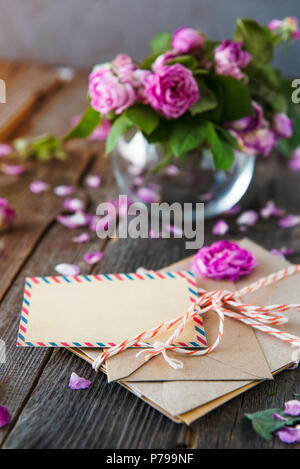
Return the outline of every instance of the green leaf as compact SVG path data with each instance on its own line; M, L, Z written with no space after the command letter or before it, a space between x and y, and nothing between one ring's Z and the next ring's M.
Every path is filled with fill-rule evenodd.
M200 94L200 99L190 107L190 111L192 115L194 115L214 109L218 106L218 102L216 97L214 93L207 87L203 80L199 79L197 80Z
M271 439L274 432L285 426L290 426L295 424L300 421L300 416L296 417L292 417L285 414L281 409L277 408L269 409L250 414L244 414L248 419L252 421L252 425L254 430L262 437L267 440ZM285 420L276 419L272 416L275 412L282 416Z
M151 49L153 54L161 54L171 49L171 40L172 38L170 33L166 32L161 32L156 35L151 41Z
M172 65L178 63L184 66L189 69L193 70L193 69L197 68L198 64L198 62L195 57L189 55L185 55L183 56L177 56L177 57L170 60L165 64L168 65Z
M13 144L15 151L15 155L23 159L27 159L31 158L40 161L49 161L53 159L57 159L64 160L67 158L67 154L62 145L62 140L54 136L47 134L43 134L32 138L21 138L13 140Z
M251 53L253 61L259 64L264 64L268 63L272 60L274 48L272 36L271 32L265 27L260 25L255 21L251 19L243 19L239 18L237 21L237 25L234 34L234 39L237 41L243 41L245 49Z
M93 131L100 123L101 119L99 112L90 107L89 107L82 117L79 123L65 136L64 140L68 140L74 138L85 138L89 136Z
M158 114L151 108L142 104L136 104L126 110L125 114L127 118L132 124L132 125L137 127L147 134L153 132L158 125L160 120Z
M106 142L105 155L106 153L106 155L112 151L116 144L120 136L127 132L132 126L132 124L127 118L125 114L123 114L114 121Z
M192 150L203 143L204 143L207 137L207 123L202 123L196 122L192 120L186 121L179 121L176 123L170 136L170 144L171 148L175 155L175 156L179 157L187 152Z
M170 121L163 119L161 119L158 126L157 126L153 132L148 135L146 134L144 135L148 142L151 143L157 143L169 141L171 133L176 123L176 121Z
M214 159L215 168L218 170L229 170L232 166L235 157L234 152L233 146L224 139L221 134L216 131L213 124L209 123L208 132L208 140L211 145L211 148Z
M156 59L160 54L161 53L156 53L151 55L142 62L140 68L142 69L151 70L152 65Z
M214 77L222 87L223 102L223 106L221 119L223 122L227 122L237 120L249 116L253 115L253 108L251 103L252 99L249 91L245 84L233 77L223 75L219 75Z

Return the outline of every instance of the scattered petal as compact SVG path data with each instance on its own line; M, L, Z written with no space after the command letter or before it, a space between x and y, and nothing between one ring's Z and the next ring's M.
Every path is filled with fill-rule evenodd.
M24 173L25 169L24 165L13 165L3 164L1 167L3 173L10 176L16 176L20 175Z
M87 233L86 232L79 234L79 235L72 238L72 241L78 243L85 243L90 241L90 235Z
M278 217L282 217L284 213L284 211L276 206L273 201L268 201L264 208L262 210L261 208L260 215L265 219L267 219L273 217L277 218Z
M10 422L11 418L10 414L9 413L7 408L3 406L0 405L0 428L4 427L6 425Z
M229 229L229 225L222 219L220 219L213 227L212 232L214 235L221 236L225 235Z
M96 188L100 187L101 183L101 178L97 175L89 175L88 177L87 175L86 182L87 186L91 188Z
M183 231L180 227L168 224L164 225L164 230L165 230L170 233L181 237L183 236Z
M56 218L57 221L64 226L70 229L74 229L80 227L85 226L89 224L91 220L91 215L78 211L80 212L76 212L72 215L58 215Z
M55 265L55 269L60 275L67 276L76 276L80 274L80 267L74 264L62 263Z
M284 260L285 257L283 253L279 250L275 248L276 249L273 249L269 252L272 254L280 258L283 258Z
M82 211L84 208L84 204L82 200L75 198L68 198L63 201L63 207L67 210L73 212Z
M286 426L282 428L275 433L282 442L290 444L291 443L300 442L300 425L295 426L297 427L290 427Z
M251 226L255 225L258 220L259 216L257 212L253 210L247 210L249 211L245 211L238 217L237 222L237 224L242 225Z
M43 181L36 180L31 182L29 187L31 192L35 194L39 194L49 190L49 184Z
M84 260L89 264L94 264L98 263L101 259L103 255L104 254L100 251L96 251L94 252L87 252L84 256Z
M153 239L157 239L161 237L160 233L154 230L150 230L149 233L149 237Z
M143 202L147 204L154 203L159 201L159 197L157 193L153 190L149 188L146 187L142 187L138 189L137 194L138 198Z
M141 186L144 182L144 178L140 176L136 176L133 181L133 184L136 186Z
M0 157L2 157L7 156L11 154L13 150L11 145L2 143L0 143Z
M167 166L165 171L167 175L171 176L178 175L180 171L178 167L174 165L170 165L168 166Z
M240 212L241 208L240 205L236 205L234 206L230 209L225 212L226 215L235 215Z
M285 402L285 404L284 413L288 415L295 416L300 416L300 401L298 400L292 400Z
M7 199L3 198L0 198L0 232L5 229L8 228L13 221L16 215L16 214L15 210L11 207Z
M85 389L89 388L91 384L91 381L79 376L74 372L72 372L69 383L69 387L73 390L76 390Z
M54 193L58 196L66 196L70 195L74 193L75 189L73 186L67 185L61 185L54 188Z
M283 247L281 249L280 247L280 251L284 254L283 255L287 256L292 255L294 254L294 250L289 248Z
M293 215L291 214L292 215L288 215L285 217L280 219L278 223L280 227L284 228L288 228L293 227L299 224L300 224L300 216Z

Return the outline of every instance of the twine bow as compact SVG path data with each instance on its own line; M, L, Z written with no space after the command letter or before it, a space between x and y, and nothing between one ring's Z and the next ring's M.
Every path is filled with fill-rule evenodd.
M153 347L141 350L137 355L145 353L145 360L148 360L154 356L162 354L167 363L175 369L183 368L183 363L178 360L171 358L166 354L168 350L191 356L206 355L216 348L222 341L224 325L224 316L237 320L253 328L277 338L296 347L300 347L300 338L270 326L287 323L288 319L282 313L291 309L300 309L300 303L263 306L244 304L239 300L242 296L265 287L293 274L300 270L300 264L288 267L258 280L247 286L235 292L231 292L224 290L206 291L200 288L198 289L199 297L186 313L174 320L166 321L151 329L142 332L104 351L93 363L93 368L97 371L104 362L109 358L132 346L147 346L143 341L154 337L178 324L175 330L165 343L155 342ZM175 345L184 329L187 322L197 315L202 315L209 311L214 311L219 317L219 328L218 335L214 343L205 349L197 350L184 349Z

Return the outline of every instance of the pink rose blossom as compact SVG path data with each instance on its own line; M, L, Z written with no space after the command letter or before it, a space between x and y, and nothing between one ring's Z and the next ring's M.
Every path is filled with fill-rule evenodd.
M122 53L124 54L118 54L112 63L112 67L115 72L118 76L121 82L125 83L129 83L134 86L135 83L133 77L133 73L136 67L131 57L126 54Z
M290 228L300 224L300 216L298 216L290 214L290 215L285 216L285 217L280 219L278 223L280 227L285 228Z
M76 243L85 243L90 241L90 235L88 233L84 232L72 238L72 241Z
M82 200L75 198L72 199L70 198L66 199L65 199L63 203L63 208L64 208L69 211L72 212L82 211L84 208L84 204Z
M151 78L153 74L150 71L141 69L136 69L134 72L134 78L136 85L136 91L137 95L136 96L137 100L143 103L144 104L148 104L148 99L146 95L145 89Z
M278 28L282 25L282 20L275 19L271 20L268 24L268 29L270 30L274 30Z
M292 400L285 402L285 406L284 413L291 416L300 416L300 401L298 400Z
M7 156L11 154L13 150L11 145L2 143L0 143L0 157L2 157Z
M4 427L6 425L11 421L11 417L9 413L7 408L3 406L0 405L0 428Z
M294 171L300 171L300 147L299 147L292 153L292 157L289 162L289 168Z
M293 123L291 119L284 113L276 113L273 119L273 129L275 133L277 138L290 138L292 135L293 131L292 126L293 128Z
M100 187L101 183L101 178L97 175L88 175L85 181L88 187L92 188L96 188Z
M255 225L259 218L259 216L257 212L253 210L249 210L245 211L238 217L237 222L238 225L242 225L251 226Z
M181 27L174 32L172 38L172 42L171 44L173 49L178 52L184 54L196 48L201 48L204 43L204 38L202 34L198 31L194 29L186 27Z
M243 42L234 42L230 40L224 40L215 50L214 57L215 55L216 73L222 75L228 75L241 80L244 76L241 70L248 65L252 58L251 54L249 52L242 50Z
M60 275L67 276L76 276L80 274L80 267L74 264L64 263L59 263L61 264L57 264L54 268Z
M103 253L100 251L96 251L94 252L88 252L84 255L84 259L87 263L92 265L98 263L101 259L103 257Z
M262 126L264 118L263 114L263 110L261 106L256 102L252 101L252 105L254 113L252 116L246 117L243 118L235 121L226 123L226 127L233 129L238 132L242 131L244 132L248 132L256 130Z
M29 186L30 191L35 194L39 194L45 192L49 190L49 184L43 181L35 180L37 181L32 181Z
M54 188L54 192L57 196L61 196L62 197L70 195L74 193L75 192L75 188L73 186L67 185L61 185Z
M9 227L13 221L16 215L16 213L14 209L10 206L8 200L4 198L0 198L0 232L5 229Z
M92 216L81 211L78 211L71 215L59 215L55 218L60 224L70 229L75 229L89 224L92 218Z
M225 235L229 229L229 225L222 219L220 219L213 227L212 232L214 235L221 236Z
M20 175L24 173L25 169L24 165L14 165L2 164L1 168L3 173L10 176L16 176Z
M201 276L212 278L217 280L226 279L235 282L241 277L250 273L257 264L257 261L250 251L241 248L238 244L228 241L218 241L210 246L201 248L195 256L192 264L192 268L195 273Z
M170 66L162 66L150 79L146 87L146 95L151 106L166 117L175 119L181 116L188 110L190 106L198 100L200 96L197 83L193 76L192 72L180 64L175 64Z
M113 71L102 66L92 72L89 76L89 92L91 99L91 103L92 107L103 115L107 114L113 111L117 114L121 114L123 111L134 103L136 98L136 94L132 85L128 83L122 83L116 75L114 75Z
M289 444L297 442L300 442L300 425L295 426L297 427L292 427L286 426L282 428L275 433L278 438L284 443L288 443Z
M91 384L91 381L79 376L74 372L72 372L69 383L69 388L73 389L71 390L76 390L85 389L89 388Z
M273 131L267 128L260 128L243 136L242 148L247 154L258 155L260 154L266 157L270 154L271 150L276 146L276 140Z
M175 51L168 51L158 56L155 60L152 65L152 70L155 72L159 71L161 67L165 65L170 61L178 56L178 53Z
M275 19L268 23L268 29L274 32L281 40L296 39L300 39L300 32L299 28L298 19L295 17L287 17L282 20Z

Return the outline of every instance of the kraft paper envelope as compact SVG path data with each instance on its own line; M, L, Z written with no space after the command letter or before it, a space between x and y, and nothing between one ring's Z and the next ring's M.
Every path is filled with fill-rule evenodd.
M130 390L154 407L176 422L182 422L189 424L243 392L258 384L260 380L238 381L227 380L229 381L195 381L149 382L127 383L120 381L121 385ZM247 298L248 303L262 305L289 302L299 302L300 292L299 285L300 273L280 281L261 290L249 294ZM255 332L273 375L291 365L294 360L292 354L294 350L291 346L255 330ZM274 256L256 244L248 240L243 240L239 244L244 247L250 249L257 258L259 265L251 274L235 284L237 289L265 275L270 274L290 264L286 261ZM300 313L292 310L285 313L289 318L289 322L279 328L300 336ZM91 363L99 351L86 350L86 353L93 354L93 357L88 357L82 349L74 351ZM190 265L191 258L182 261L168 268L185 269Z
M98 347L109 347L126 339L135 336L144 330L150 329L165 321L175 319L188 309L197 296L194 275L190 272L174 272L136 274L82 275L74 277L41 277L27 278L25 287L18 340L18 346L63 347L81 346ZM198 317L189 323L178 343L186 347L202 347L207 345L202 319ZM174 325L166 334L160 334L160 340L164 340L178 326ZM158 339L155 338L144 342L150 344Z

